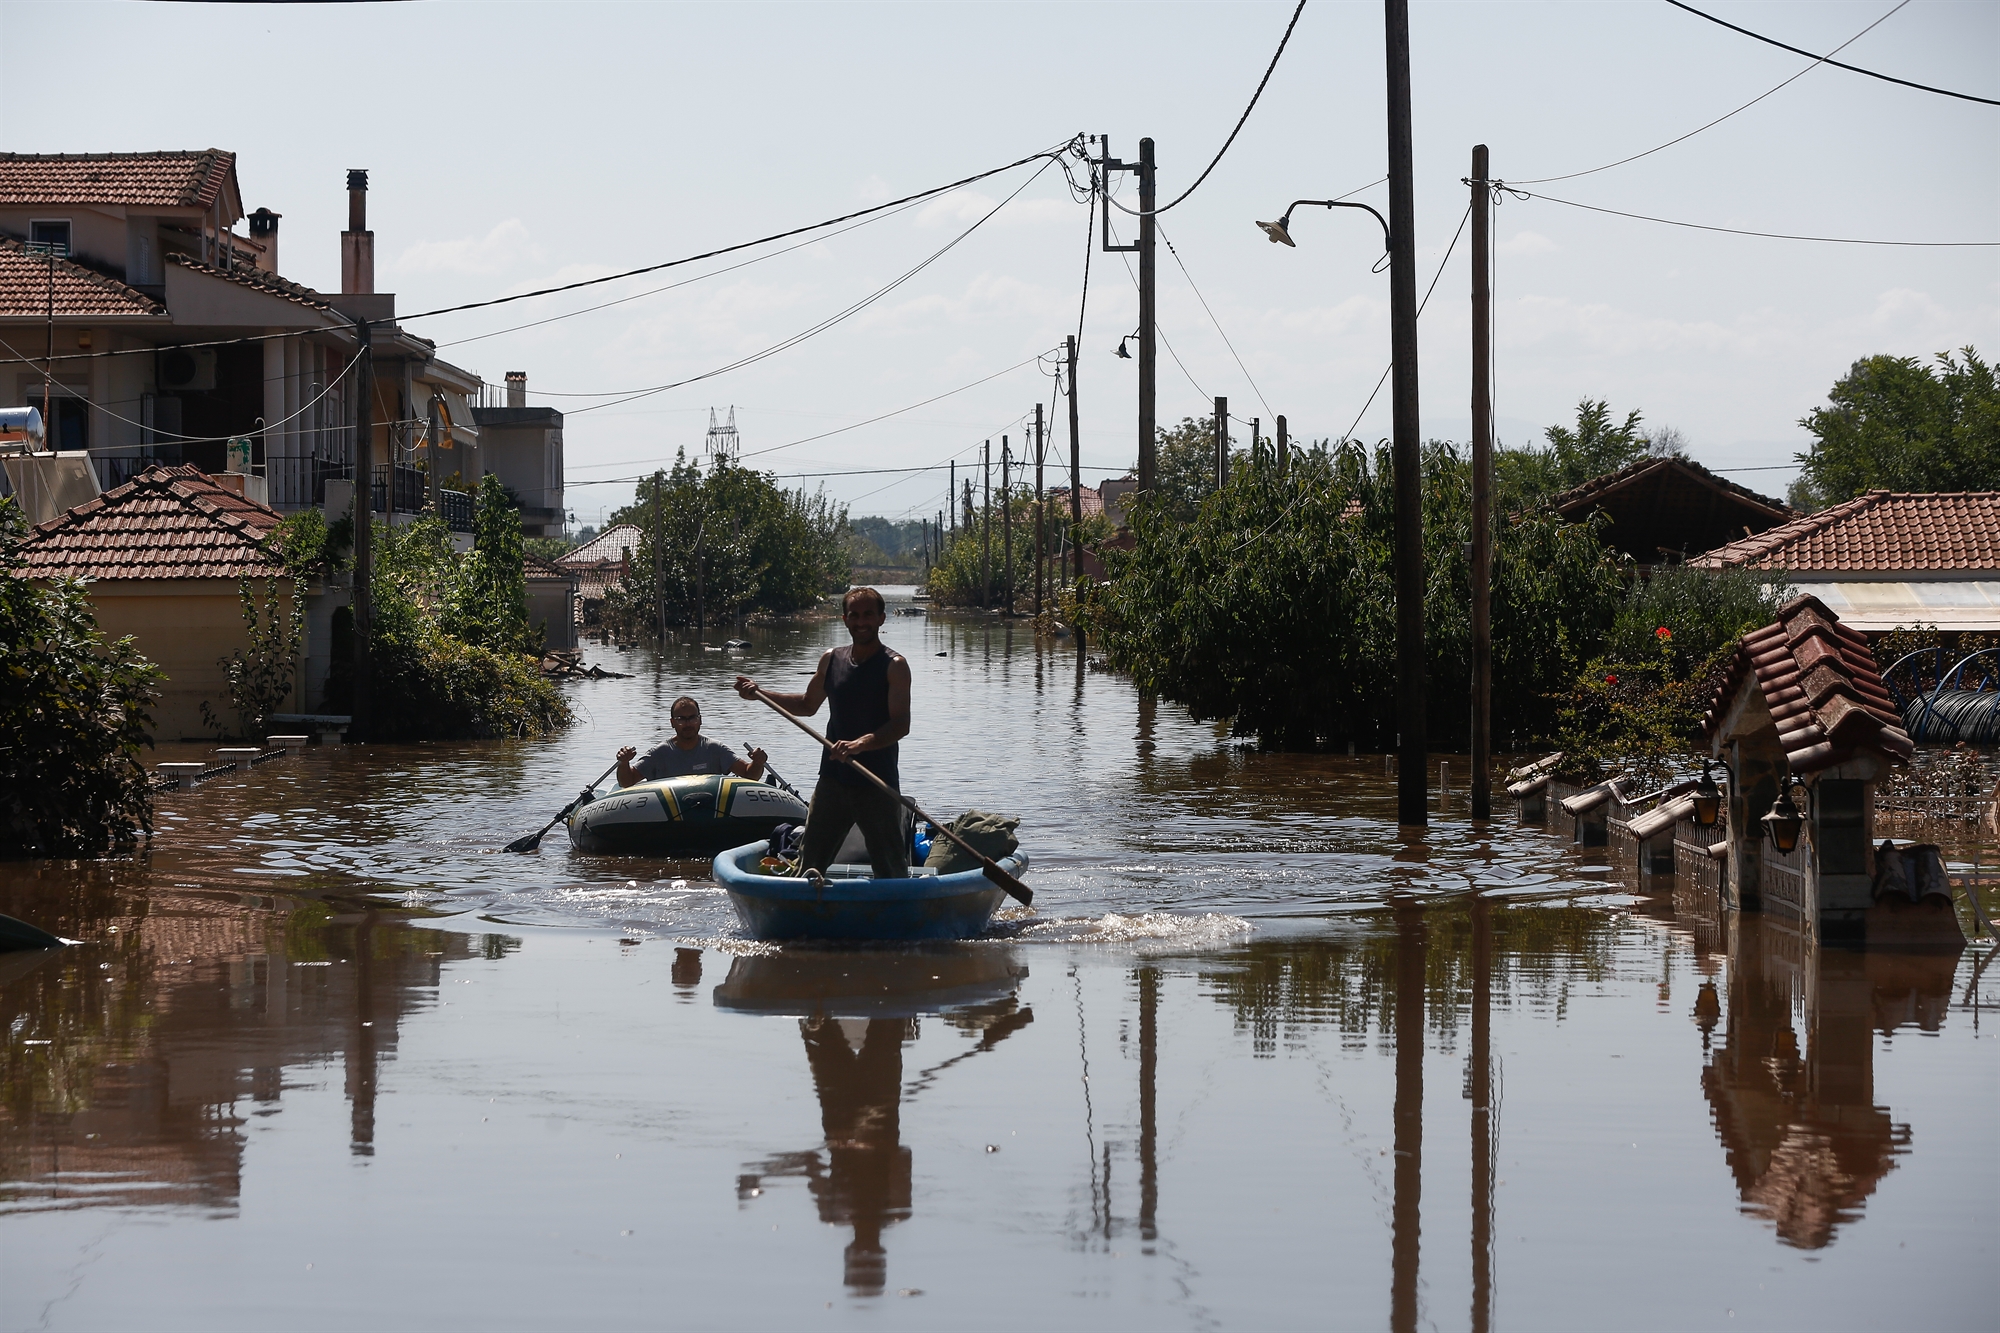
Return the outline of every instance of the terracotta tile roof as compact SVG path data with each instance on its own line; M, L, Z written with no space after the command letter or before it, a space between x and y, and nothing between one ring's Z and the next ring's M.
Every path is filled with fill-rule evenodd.
M1083 517L1087 518L1102 514L1103 508L1101 494L1096 488L1082 487L1080 491L1080 511ZM1057 487L1049 490L1047 494L1051 503L1063 509L1067 509L1069 498L1069 487Z
M1784 604L1774 623L1747 635L1716 692L1703 723L1711 741L1738 695L1755 678L1795 775L1835 766L1865 748L1908 759L1914 749L1897 709L1883 685L1867 639L1847 627L1817 598L1806 594Z
M143 207L211 207L235 171L235 153L217 149L206 150L87 154L46 154L0 153L0 204L104 204Z
M1859 572L2000 570L2000 492L1900 493L1878 490L1753 536L1715 548L1688 562L1703 568L1746 567L1773 570Z
M615 564L620 563L623 548L630 548L636 558L643 536L641 530L633 524L620 524L607 529L589 541L562 556L556 563L568 570L584 569L606 563Z
M577 572L531 552L524 552L524 577L531 579L574 581L577 576Z
M53 297L57 317L122 316L164 316L164 306L131 287L68 260L56 259L54 266ZM46 317L51 295L50 262L46 254L30 253L21 242L0 237L0 318Z
M1549 503L1556 511L1566 513L1583 508L1593 501L1615 491L1628 488L1640 480L1662 474L1676 474L1700 485L1767 511L1776 520L1789 520L1798 514L1783 502L1750 490L1711 471L1697 462L1679 455L1642 458L1613 472L1593 479L1555 497Z
M282 575L282 569L259 545L280 522L280 514L219 485L193 466L159 466L36 527L21 548L27 578L164 579L263 577Z
M1746 532L1759 533L1799 517L1783 503L1726 480L1689 459L1676 455L1639 460L1555 497L1548 503L1564 519L1576 522L1602 510L1612 521L1603 536L1608 544L1644 565L1709 549Z
M330 299L318 291L290 281L265 270L248 267L237 267L226 270L208 265L182 252L168 252L163 256L167 261L195 272L235 283L318 310L332 310Z

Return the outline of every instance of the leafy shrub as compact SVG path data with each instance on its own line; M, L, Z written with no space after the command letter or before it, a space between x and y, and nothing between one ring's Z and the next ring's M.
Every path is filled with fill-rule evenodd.
M106 643L81 583L64 579L38 587L19 576L24 524L13 498L0 498L0 856L97 856L132 843L151 828L151 787L138 755L149 744L150 710L157 698L160 670L137 653L130 638Z
M1084 624L1141 686L1187 706L1195 718L1232 718L1235 730L1276 748L1299 749L1350 741L1378 747L1394 743L1395 643L1393 565L1394 502L1389 456L1350 444L1301 454L1283 477L1270 466L1242 466L1183 523L1162 496L1143 499L1131 510L1136 547L1115 566L1113 585ZM1608 628L1626 577L1625 566L1603 547L1592 524L1569 524L1538 510L1496 523L1492 603L1494 635L1494 729L1501 741L1544 734L1553 720L1553 693L1571 680ZM1470 469L1453 445L1434 443L1424 450L1423 489L1429 696L1464 701L1469 694ZM1437 745L1462 744L1469 733L1469 707L1432 708L1429 728Z
M304 644L304 598L296 580L290 592L282 592L276 579L266 579L261 608L248 577L239 579L239 592L248 645L219 660L225 669L232 709L237 715L243 738L262 735L266 721L291 694ZM221 735L225 729L205 699L199 706L204 723Z

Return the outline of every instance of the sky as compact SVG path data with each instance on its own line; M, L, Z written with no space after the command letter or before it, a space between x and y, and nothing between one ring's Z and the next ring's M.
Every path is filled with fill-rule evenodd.
M281 212L280 272L337 291L347 169L369 169L378 286L406 313L656 264L823 220L969 176L1091 133L1129 160L1154 137L1162 201L1181 193L1214 155L1248 101L1293 10L1293 3L843 4L185 4L0 2L0 49L8 53L0 142L19 152L233 149L247 207ZM744 460L873 515L927 517L945 505L945 471L891 473L1019 449L1040 401L1052 458L1068 459L1067 404L1052 398L1051 353L1082 324L1078 399L1086 485L1136 460L1136 362L1112 354L1138 320L1131 257L1087 251L1089 222L1059 168L1033 163L862 225L642 277L406 325L491 382L525 370L532 402L564 410L569 507L584 525L630 499L630 477L702 449L711 409L735 408ZM1422 425L1429 438L1469 438L1469 246L1461 234L1472 145L1490 145L1494 175L1539 193L1607 209L1742 230L1901 241L2000 241L2000 110L1820 66L1711 129L1631 163L1593 171L1687 134L1813 65L1655 0L1410 3L1419 292L1437 282L1420 324ZM1495 214L1495 415L1504 444L1531 444L1589 397L1678 431L1690 456L1763 493L1781 496L1810 437L1797 425L1859 356L2000 348L2000 249L1814 244L1668 226L1508 195ZM1268 243L1254 225L1299 197L1387 202L1382 6L1312 0L1244 131L1198 191L1161 218L1159 418L1205 416L1217 394L1239 418L1286 416L1294 440L1389 434L1388 391L1363 409L1388 363L1388 284L1375 222L1355 211L1300 210L1294 250ZM1708 1L1708 12L1804 49L1826 53L1882 19L1838 58L1920 83L2000 98L2000 5L1946 0ZM860 309L777 353L711 377L865 302ZM700 377L697 383L621 402L622 393ZM36 59L85 39L90 59Z

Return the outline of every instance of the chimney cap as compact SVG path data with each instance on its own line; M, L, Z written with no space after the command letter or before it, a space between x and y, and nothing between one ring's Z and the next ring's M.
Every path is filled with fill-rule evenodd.
M249 215L248 222L252 235L260 235L276 231L278 222L282 215L267 208L261 207Z
M364 191L368 189L368 169L350 169L347 173L347 189L352 190L359 190Z
M528 374L524 371L506 371L504 379L508 382L525 382Z

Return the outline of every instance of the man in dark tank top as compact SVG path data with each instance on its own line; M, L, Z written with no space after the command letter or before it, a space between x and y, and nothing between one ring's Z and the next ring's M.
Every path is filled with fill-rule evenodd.
M907 878L911 850L901 804L840 760L850 758L882 778L893 789L898 787L898 743L910 730L911 672L907 659L879 641L887 607L874 587L851 588L843 599L843 618L853 643L825 651L805 692L788 693L766 690L767 696L796 717L812 717L824 702L831 706L826 734L833 750L823 751L819 779L813 795L801 845L803 867L824 872L852 827L859 826L867 843L873 874L879 878ZM741 697L754 700L759 686L750 677L737 676L736 686Z

